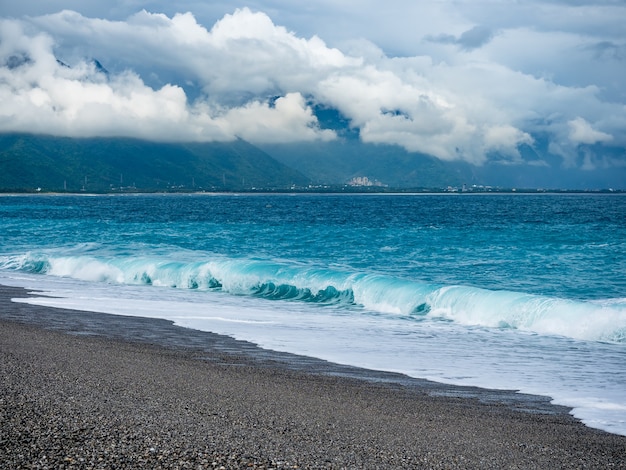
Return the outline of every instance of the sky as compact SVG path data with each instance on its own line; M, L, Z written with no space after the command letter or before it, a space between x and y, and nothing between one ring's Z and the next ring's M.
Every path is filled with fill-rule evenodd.
M315 115L318 108L338 110L365 143L391 144L449 161L461 160L480 165L494 158L514 164L524 164L521 148L547 143L549 152L562 158L563 167L626 168L626 145L626 3L622 0L524 0L388 0L384 2L369 0L252 0L247 2L183 0L177 2L130 0L31 0L24 2L0 1L0 132L33 132L77 137L96 136L125 136L164 141L222 141L241 138L255 144L327 142L342 138L334 129L325 129ZM585 149L584 162L575 156Z

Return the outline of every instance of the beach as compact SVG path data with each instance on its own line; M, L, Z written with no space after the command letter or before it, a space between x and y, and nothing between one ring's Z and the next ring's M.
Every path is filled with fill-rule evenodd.
M0 429L0 463L6 468L626 468L626 437L588 428L569 415L566 408L549 405L545 398L450 386L328 364L320 361L262 350L249 343L174 326L170 322L47 308L10 301L27 295L23 289L0 287Z

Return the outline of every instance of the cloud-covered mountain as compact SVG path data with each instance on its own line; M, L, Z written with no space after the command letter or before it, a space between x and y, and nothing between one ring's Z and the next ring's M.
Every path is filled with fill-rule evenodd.
M357 130L349 127L349 121L336 110L315 108L315 112L321 125L333 129L339 137L335 140L314 145L286 144L271 144L259 145L263 150L290 167L297 168L316 184L344 184L353 178L365 176L369 179L391 187L402 188L431 188L436 189L477 185L503 188L596 190L601 189L626 189L626 179L618 163L626 157L626 152L623 148L594 145L584 145L579 147L569 166L565 168L561 157L550 152L549 136L537 135L533 138L534 144L520 146L520 160L515 162L493 155L483 165L476 165L463 161L444 161L422 153L409 152L402 147L386 144L368 144L361 141ZM603 155L604 161L592 163L589 155Z
M620 2L500 2L477 6L464 2L398 2L399 9L383 7L369 0L349 7L324 0L306 8L292 3L259 0L233 12L220 2L200 6L197 2L150 2L150 8L164 13L128 10L144 3L119 1L75 5L80 11L54 9L62 2L37 2L7 7L8 16L0 21L0 132L31 132L70 137L128 137L164 142L230 142L240 138L265 148L285 146L318 153L344 144L345 136L320 118L319 109L336 109L361 146L362 167L374 166L379 156L364 149L377 148L387 155L427 156L455 165L471 165L474 174L505 173L516 167L521 174L543 166L551 174L587 171L587 175L609 171L626 179L626 86L623 81L626 41L622 19L626 14L626 5Z

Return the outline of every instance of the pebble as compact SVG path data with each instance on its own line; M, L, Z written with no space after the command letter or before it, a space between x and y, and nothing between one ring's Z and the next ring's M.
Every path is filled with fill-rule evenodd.
M286 370L269 365L261 367L234 356L222 362L199 360L188 352L97 337L76 336L0 319L0 469L272 469L375 468L456 469L466 468L503 469L553 468L626 469L626 438L587 428L567 414L524 413L505 406L452 397L433 397L405 387Z

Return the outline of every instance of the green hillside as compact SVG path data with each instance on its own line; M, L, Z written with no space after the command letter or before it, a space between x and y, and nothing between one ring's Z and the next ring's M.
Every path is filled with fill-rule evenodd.
M30 191L40 188L44 191L79 191L144 190L234 190L258 188L271 189L287 188L293 185L306 185L309 181L302 174L280 163L256 147L242 140L218 143L158 143L126 138L95 138L77 139L61 137L19 134L0 134L0 191Z

